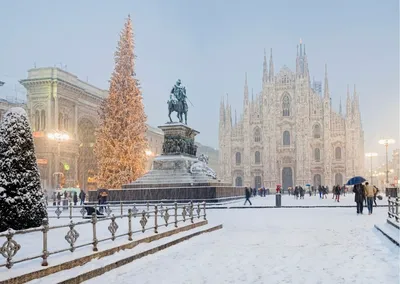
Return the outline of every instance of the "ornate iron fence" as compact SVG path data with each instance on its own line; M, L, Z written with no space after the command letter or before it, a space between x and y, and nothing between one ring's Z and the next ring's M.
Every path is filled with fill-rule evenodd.
M134 205L128 208L128 214L123 214L123 210L121 206L121 214L117 216L111 214L112 210L108 211L108 215L101 218L95 213L90 216L90 220L78 222L71 220L69 224L54 226L49 226L48 219L44 219L41 227L24 230L15 231L11 229L5 232L0 234L0 238L5 237L5 241L0 249L0 253L7 260L0 267L7 267L9 270L14 264L28 261L42 257L42 266L47 266L49 256L67 251L73 252L77 249L82 247L91 246L93 251L98 251L98 244L109 240L114 241L118 238L127 236L129 241L133 240L132 235L139 233L143 233L150 230L154 230L154 233L158 233L158 227L163 226L173 225L178 228L178 223L189 221L194 224L194 218L206 220L206 202L194 204L193 201L183 205L179 205L175 202L172 206L154 205L147 204L143 211ZM28 257L16 260L14 258L23 247L15 240L15 236L20 235L27 235L36 232L42 232L42 248L41 253ZM69 248L60 249L52 251L48 250L48 232L59 228L69 228L64 238L69 245ZM91 241L79 245L75 245L80 235L77 227L88 224L92 224L92 234ZM97 233L98 223L110 221L108 229L111 236L103 238L98 238ZM128 232L118 233L119 226L117 223L117 218L127 218L128 226ZM140 230L132 230L132 222L135 218L139 219ZM69 205L69 218L73 218L72 209L72 205ZM122 219L121 222L126 222L126 219Z
M388 217L389 219L393 218L397 221L395 222L400 222L399 220L400 218L399 214L399 210L400 198L398 197L389 197L388 200Z

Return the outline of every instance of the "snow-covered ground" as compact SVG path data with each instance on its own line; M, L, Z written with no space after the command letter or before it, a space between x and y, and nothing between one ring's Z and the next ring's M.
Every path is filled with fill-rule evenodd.
M283 208L279 209L255 209L209 210L208 215L211 224L224 223L224 229L196 237L190 240L134 262L86 282L89 283L217 283L305 283L309 284L318 283L372 283L397 284L400 280L399 248L388 240L374 228L374 224L385 222L387 208L376 208L373 215L357 215L354 208L338 208L292 209Z
M329 194L326 199L320 199L319 196L311 196L307 195L302 199L295 199L292 195L290 196L286 194L281 196L281 205L284 206L350 206L356 206L356 203L354 201L354 194L350 193L345 196L341 195L339 203L332 199L332 194ZM265 197L258 197L249 198L253 205L251 206L275 206L275 194L272 194ZM245 200L243 196L243 199L234 201L224 205L230 207L243 206ZM377 205L386 205L388 204L386 196L381 200L377 199ZM246 208L250 206L247 202ZM213 206L210 203L209 206Z

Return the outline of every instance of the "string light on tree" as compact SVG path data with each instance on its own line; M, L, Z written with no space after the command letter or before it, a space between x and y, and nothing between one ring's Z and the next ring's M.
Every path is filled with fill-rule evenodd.
M115 67L111 77L110 84L109 95L102 103L99 114L100 120L99 128L96 131L96 144L94 150L98 164L97 182L99 187L108 188L108 189L119 188L124 184L134 181L144 173L147 159L146 150L148 147L145 135L147 129L142 96L139 86L139 82L135 73L135 61L133 31L131 19L129 16L122 31L115 56Z

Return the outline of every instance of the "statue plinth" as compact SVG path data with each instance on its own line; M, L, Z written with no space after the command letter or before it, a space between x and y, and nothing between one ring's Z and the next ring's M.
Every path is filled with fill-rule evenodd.
M162 155L187 155L192 157L196 157L197 147L195 144L195 136L201 133L182 123L167 123L158 127L164 132L164 138L163 149Z

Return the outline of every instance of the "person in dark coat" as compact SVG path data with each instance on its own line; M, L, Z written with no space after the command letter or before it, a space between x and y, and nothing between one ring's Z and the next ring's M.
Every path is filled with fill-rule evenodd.
M251 194L250 190L246 187L245 188L245 201L244 205L246 205L247 201L250 203L251 206L252 204L250 200Z
M354 185L353 191L355 194L355 201L357 205L357 214L363 214L363 203L365 198L365 194L363 185L361 184L356 184L358 185Z
M340 199L341 190L340 185L336 185L335 187L334 185L333 191L334 189L335 197L336 195L335 201L339 202Z
M59 191L57 194L57 205L60 205L61 203L61 194Z
M74 206L76 206L78 201L78 196L76 192L74 192L73 197Z
M80 204L81 205L83 205L85 200L86 194L82 189L79 194Z
M374 195L374 200L375 208L377 206L377 202L376 201L377 195L379 191L379 189L375 186L373 187L376 189L376 193Z

